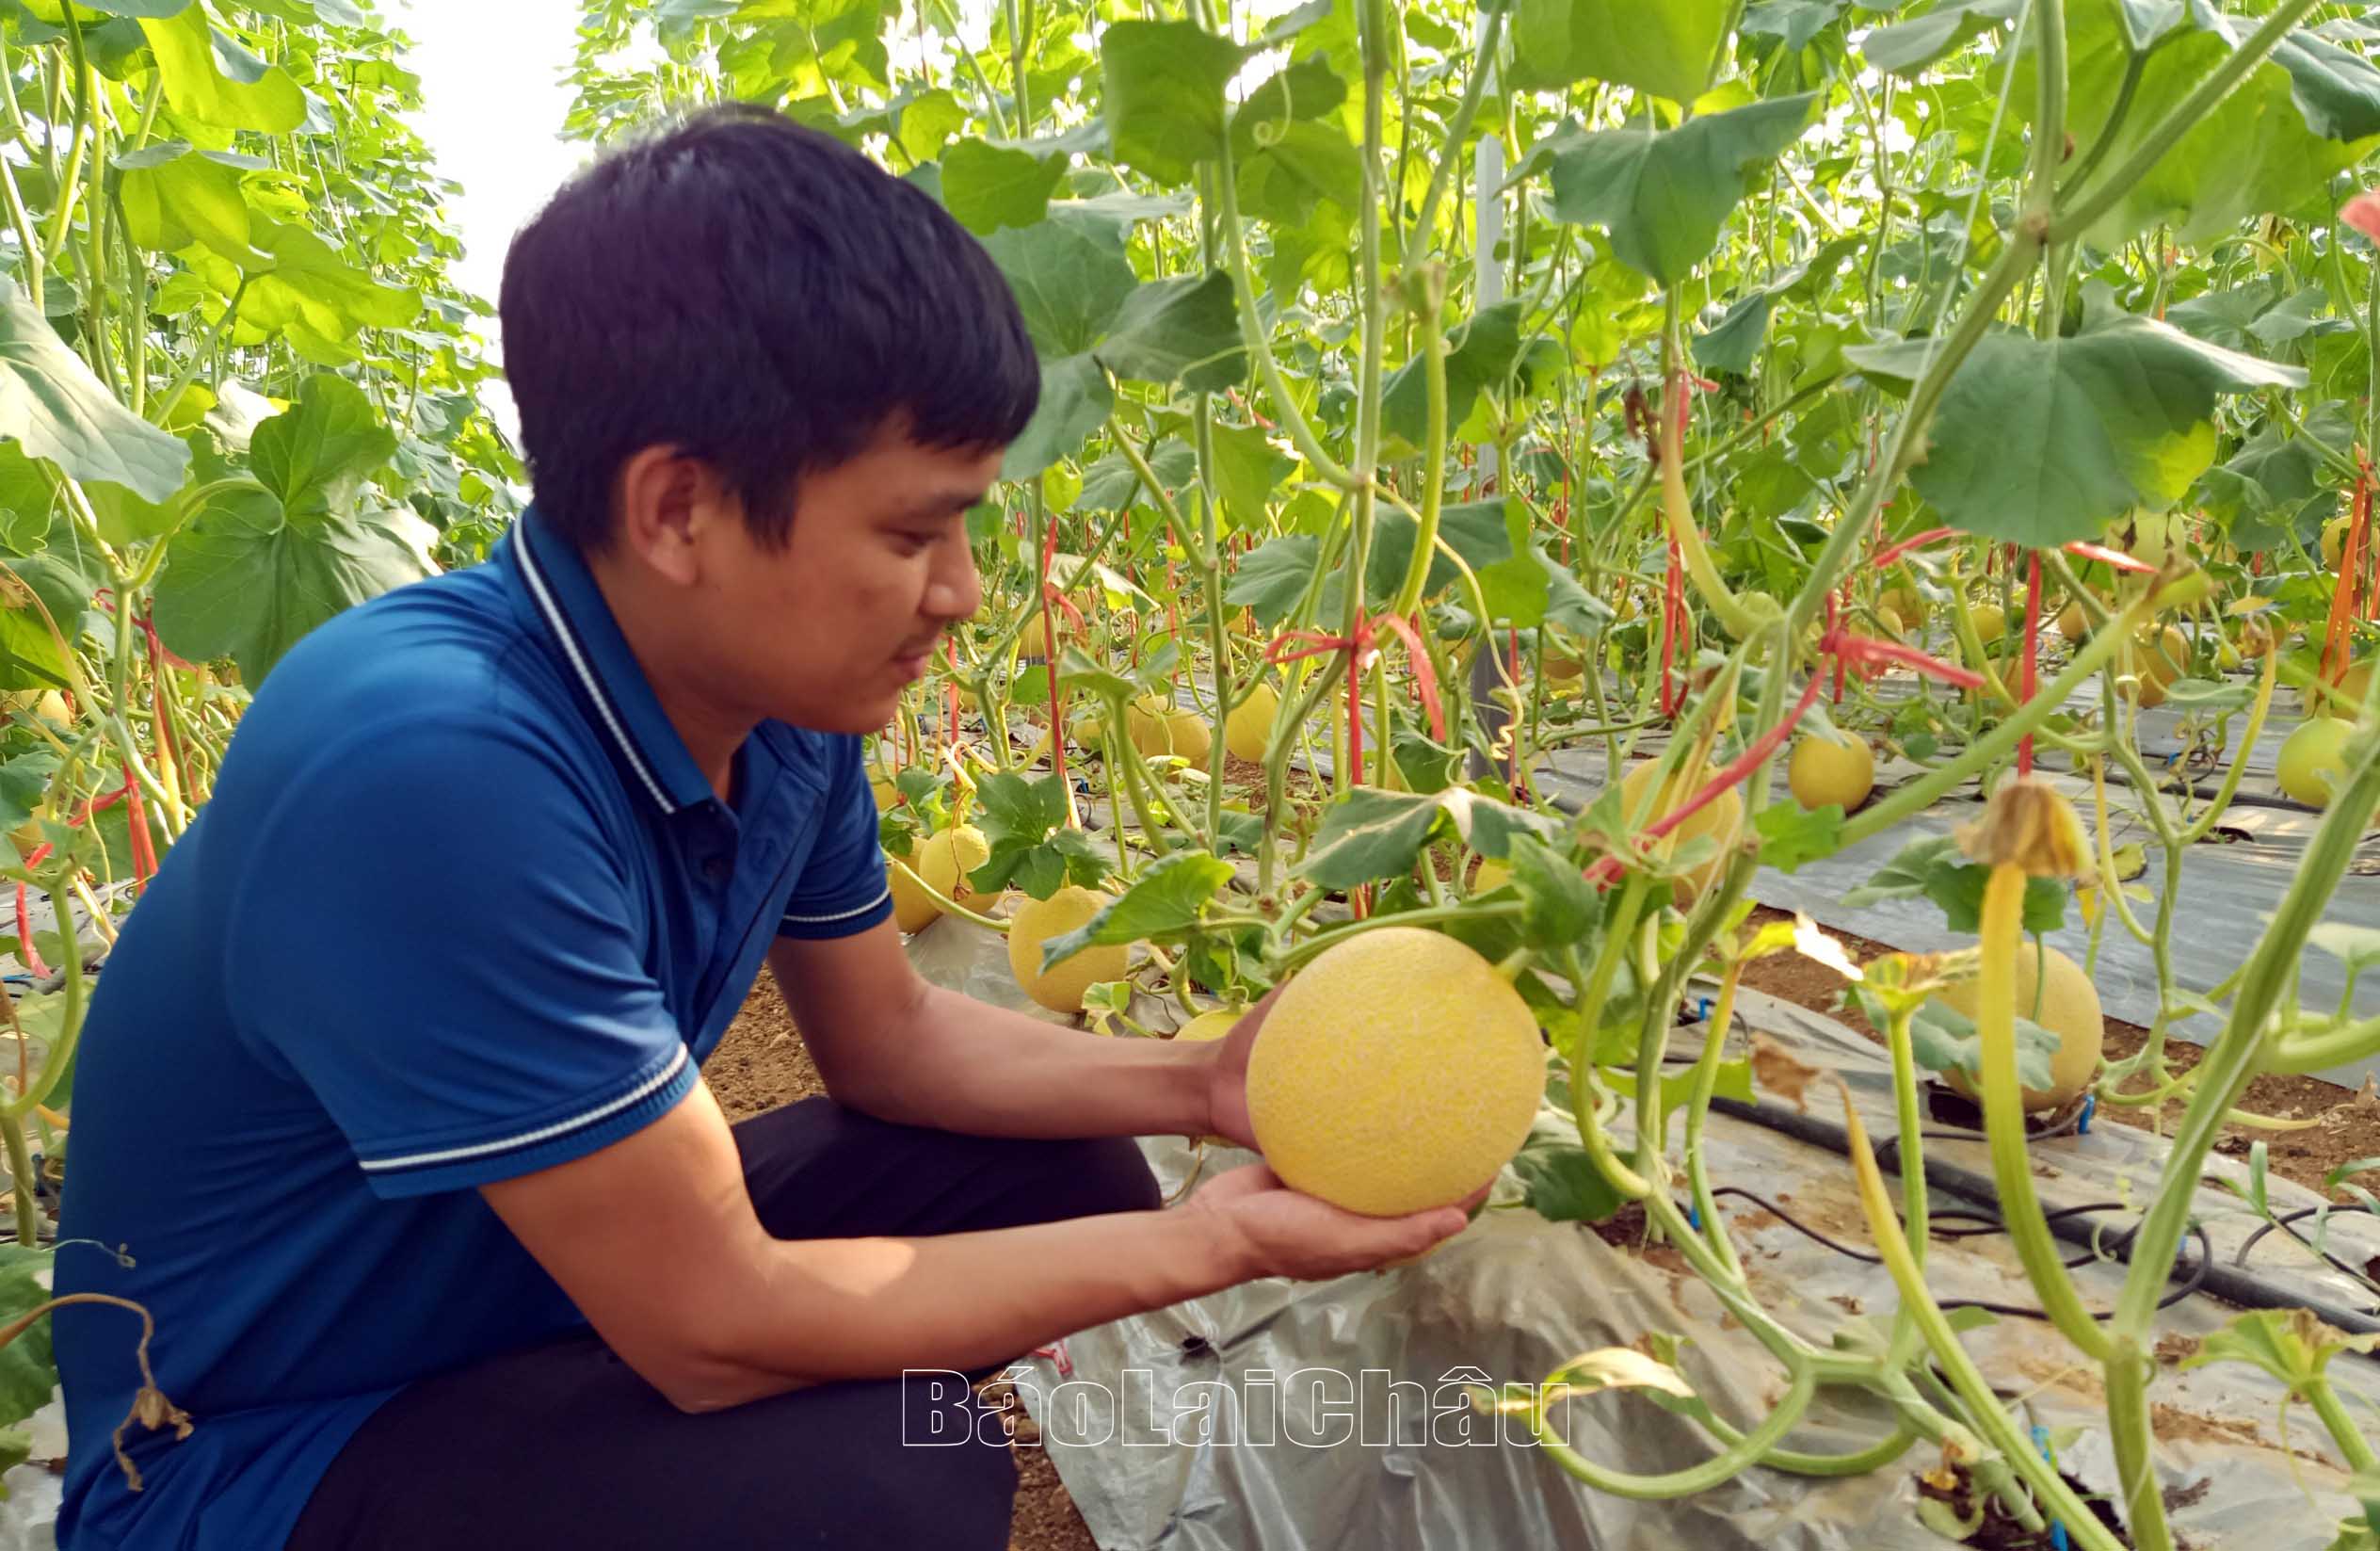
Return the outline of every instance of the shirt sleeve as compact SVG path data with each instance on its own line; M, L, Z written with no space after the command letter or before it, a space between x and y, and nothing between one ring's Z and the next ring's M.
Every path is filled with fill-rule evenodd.
M860 738L838 737L819 837L792 891L778 932L780 937L819 940L847 936L865 930L891 917L892 910L888 873L878 835L879 816L866 774Z
M233 898L225 978L246 1036L295 1071L345 1134L372 1189L390 1199L467 1188L568 1162L637 1131L678 1103L698 1081L690 1052L645 957L642 892L632 886L633 839L600 800L593 778L523 727L490 719L412 718L335 737L293 779L255 834Z

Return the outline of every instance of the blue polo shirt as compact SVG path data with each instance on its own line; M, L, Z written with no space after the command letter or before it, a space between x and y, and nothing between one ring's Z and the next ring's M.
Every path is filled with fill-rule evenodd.
M402 589L326 622L279 664L233 738L214 795L129 918L96 992L78 1060L61 1236L97 1242L58 1252L55 1288L132 1298L153 1313L155 1380L196 1424L185 1441L133 1425L124 1445L145 1485L132 1492L109 1445L138 1387L137 1316L88 1304L58 1311L55 1329L72 1443L59 1535L64 1550L279 1547L333 1457L372 1411L410 1381L584 1327L582 1316L481 1200L475 1187L568 1162L631 1134L678 1104L753 984L772 936L845 936L888 918L891 904L859 739L764 722L740 749L733 806L719 800L666 718L587 568L531 510L484 565Z

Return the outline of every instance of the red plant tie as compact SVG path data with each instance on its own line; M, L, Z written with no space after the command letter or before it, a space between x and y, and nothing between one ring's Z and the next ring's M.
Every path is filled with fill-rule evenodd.
M2156 568L2131 556L2083 541L2076 541L2063 546L2066 552L2085 559L2106 564L2116 570L2142 574L2155 574Z
M36 945L30 922L27 885L20 881L15 889L15 915L24 962L28 973L37 977L44 977L51 974Z
M1275 639L1267 649L1265 662L1276 666L1314 656L1346 653L1348 680L1349 764L1356 784L1361 780L1361 676L1376 654L1378 632L1385 630L1397 636L1407 646L1418 695L1429 719L1433 736L1442 743L1446 736L1443 710L1435 670L1415 627L1406 618L1386 611L1373 619L1359 620L1352 637L1308 630L1290 632Z
M1923 532L1900 541L1872 558L1869 563L1873 570L1881 572L1907 552L1951 536L1955 530L1945 526Z
M1811 674L1794 706L1777 725L1764 734L1679 807L1648 826L1641 836L1645 842L1658 841L1746 777L1784 741L1815 701L1825 679L1824 670ZM1964 687L1979 687L1982 677L1910 648L1857 635L1838 627L1829 630L1819 642L1820 652L1861 669L1899 665ZM1600 887L1608 887L1621 866L1616 857L1606 854L1585 869L1585 876Z

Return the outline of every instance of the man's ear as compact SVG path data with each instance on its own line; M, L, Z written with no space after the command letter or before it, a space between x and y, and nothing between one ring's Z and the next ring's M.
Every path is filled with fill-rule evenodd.
M621 548L664 579L684 587L700 580L698 541L709 525L723 520L736 520L732 496L710 463L668 444L640 449L622 463L614 480L615 533Z

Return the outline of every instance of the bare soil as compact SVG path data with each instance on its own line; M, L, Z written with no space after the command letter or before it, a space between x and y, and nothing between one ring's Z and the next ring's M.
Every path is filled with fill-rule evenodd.
M739 1120L826 1091L770 973L764 970L746 1004L704 1068L705 1077L730 1120ZM1008 1551L1097 1551L1097 1545L1063 1486L1046 1451L1022 1435L1012 1447L1019 1476Z
M2252 1080L2239 1107L2247 1113L2291 1120L2317 1120L2318 1124L2300 1130L2270 1131L2234 1124L2226 1127L2216 1150L2234 1156L2245 1156L2255 1139L2265 1139L2271 1170L2319 1192L2330 1169L2350 1160L2380 1155L2380 1091L2351 1090L2310 1076L2267 1074ZM1883 1042L1855 1008L1840 1006L1846 980L1832 969L1794 952L1769 955L1747 967L1742 983L1834 1018L1873 1041ZM2122 1107L2102 1101L2097 1112L2099 1119L2169 1134L2186 1108L2182 1100L2167 1100L2157 1114L2147 1106ZM2147 1029L2112 1017L2106 1021L2105 1054L2113 1060L2137 1052L2147 1041ZM2169 1034L2164 1050L2176 1072L2193 1069L2203 1055L2203 1047ZM1895 950L1884 944L1827 929L1862 961ZM1761 907L1754 911L1749 926L1792 919L1788 913ZM2146 1091L2147 1083L2135 1081L2134 1090Z

